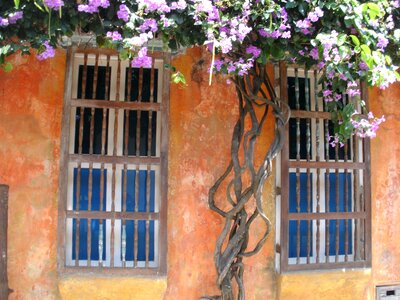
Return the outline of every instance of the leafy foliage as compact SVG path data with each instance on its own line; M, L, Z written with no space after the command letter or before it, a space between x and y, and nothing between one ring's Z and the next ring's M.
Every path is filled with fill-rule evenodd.
M317 66L321 75L321 82L324 87L320 94L339 120L335 136L342 142L355 132L356 121L367 120L366 111L356 111L359 92L356 84L357 80L366 80L369 84L385 88L400 78L396 70L400 54L400 25L399 0L360 1L356 0L284 0L280 1L262 0L120 0L116 1L102 0L75 1L61 0L9 0L0 2L0 62L5 70L11 70L11 65L5 61L8 55L19 51L23 55L36 51L41 59L53 56L52 48L57 47L74 34L91 33L95 35L98 45L102 47L113 47L119 50L123 58L131 58L135 66L146 66L151 62L147 57L147 44L156 37L162 40L166 48L173 49L206 44L213 56L211 71L218 73L243 76L257 63L283 59L293 63L303 64L308 67ZM344 108L341 100L347 94L355 100ZM181 73L175 73L173 82L184 82ZM375 132L365 135L373 137Z

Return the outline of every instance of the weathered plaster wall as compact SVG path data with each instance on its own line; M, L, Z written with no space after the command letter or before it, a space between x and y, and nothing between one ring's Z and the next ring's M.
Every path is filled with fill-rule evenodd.
M199 48L176 57L172 63L183 72L188 80L188 87L171 86L169 173L168 244L168 278L145 278L69 277L58 278L56 271L56 244L59 159L62 104L65 63L65 55L60 51L54 60L39 62L33 57L15 58L15 70L8 74L0 73L0 182L10 185L9 216L9 271L10 287L14 289L11 299L146 299L187 300L217 293L215 282L216 277L212 256L216 239L223 221L206 207L208 189L225 168L228 161L231 132L237 113L233 86L227 87L222 79L214 79L213 86L208 86L208 64L196 64L204 58ZM376 115L385 114L387 119L376 139L372 141L373 255L373 269L324 272L304 272L282 275L274 275L274 231L261 253L246 262L247 300L280 299L373 299L375 285L400 283L400 243L396 242L400 233L399 175L397 159L400 154L400 143L396 129L400 127L400 110L397 104L400 98L400 85L383 92L371 91L372 108ZM270 182L265 189L265 208L273 224L275 219L273 186ZM261 234L264 228L260 225L256 229L256 234ZM271 132L267 130L263 139L266 143Z
M87 276L83 277L79 276L72 276L60 279L58 284L62 300L63 299L73 299L80 300L84 299L97 300L109 300L113 299L120 300L143 300L147 299L156 300L160 300L164 298L167 283L165 278L134 278L124 277L120 278L116 277L105 277Z
M398 83L383 91L375 89L370 94L370 101L372 109L377 116L385 115L387 121L382 124L377 136L372 142L372 163L371 167L372 175L372 228L373 240L372 247L373 252L372 267L373 282L375 285L386 284L400 284L400 244L399 240L400 232L400 143L399 135L400 123L400 84Z
M366 270L338 270L327 272L322 272L318 271L312 272L299 272L290 274L280 275L278 282L278 299L297 300L307 299L310 300L319 300L321 299L332 300L336 299L341 300L372 299L369 289L369 282L371 273L370 268Z
M53 299L57 297L56 255L57 199L61 122L65 59L63 53L59 53L55 59L44 62L38 62L35 57L15 57L15 70L8 74L0 71L0 182L10 185L9 196L8 256L9 280L9 285L14 291L10 299Z

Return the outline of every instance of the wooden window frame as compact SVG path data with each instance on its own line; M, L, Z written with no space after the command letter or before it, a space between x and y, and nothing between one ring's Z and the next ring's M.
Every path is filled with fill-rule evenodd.
M278 167L277 182L277 214L281 217L277 224L277 264L278 268L282 273L293 271L316 270L346 268L367 268L371 266L371 195L370 172L370 142L368 138L362 141L363 161L319 161L289 160L289 124L287 124L285 130L285 143L277 162ZM341 169L344 170L362 170L363 178L362 177L363 184L361 193L364 200L364 211L340 212L315 212L289 213L289 173L291 168L295 168L299 173L300 168L307 170ZM309 256L305 263L299 261L290 263L289 254L289 221L294 220L310 220L310 222L321 220L347 220L363 220L363 234L362 238L364 242L362 257L357 257L352 261L340 261L330 260L325 253L325 260L317 254L314 262L310 261ZM288 67L285 63L281 62L277 71L278 78L276 79L277 89L283 102L288 103ZM297 120L306 118L325 121L331 119L331 114L326 112L320 111L295 110L291 109L291 117ZM362 82L360 85L361 96L368 106L368 96L366 84ZM296 65L290 67L301 69L301 67ZM325 130L321 135L323 143ZM318 188L322 189L320 181ZM313 228L311 234L317 229ZM313 199L317 196L313 195ZM318 243L322 243L320 239Z
M170 53L154 51L151 55L154 61L161 61L162 74L158 77L162 82L162 94L158 94L162 101L154 103L142 102L124 102L124 95L118 95L114 103L103 101L80 99L72 99L74 57L78 54L97 56L104 55L108 57L117 57L118 53L114 50L110 49L84 48L73 46L67 52L63 116L62 121L62 128L60 162L58 217L58 228L57 269L60 274L92 273L97 274L124 275L167 275L167 215L168 161L169 127L168 123L169 117L169 71L162 67L170 62ZM76 211L67 209L67 205L69 166L70 162L111 164L115 166L118 164L157 165L160 170L159 194L158 212L150 212L98 211ZM156 267L149 267L146 262L146 267L115 267L112 263L108 266L68 266L66 258L66 231L67 227L66 220L71 217L76 218L123 220L146 220L147 225L151 220L158 221L158 258ZM129 156L118 154L113 156L105 155L87 155L71 154L70 147L71 117L71 109L78 106L84 108L88 107L97 108L111 108L117 110L156 111L161 113L159 128L160 132L159 147L159 152L156 157L146 156ZM118 58L118 68L120 69L121 62Z

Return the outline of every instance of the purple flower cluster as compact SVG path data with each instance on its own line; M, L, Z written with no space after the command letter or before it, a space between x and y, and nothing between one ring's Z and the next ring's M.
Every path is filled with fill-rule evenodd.
M351 97L353 97L361 95L360 89L358 88L358 84L356 82L352 81L348 81L346 93Z
M147 49L146 47L142 47L138 52L137 56L132 59L131 66L137 68L142 68L140 67L147 68L151 68L152 64L152 58L147 55Z
M55 10L59 10L63 5L64 7L64 3L63 0L44 0L45 5L49 7L49 8Z
M251 45L246 48L246 53L248 54L252 54L255 59L259 57L261 53L261 49L258 48L252 45Z
M232 75L237 74L240 76L247 74L250 69L254 66L254 57L252 57L246 60L242 58L235 60L226 57L223 59L216 59L214 62L213 71L216 72L223 72ZM253 48L257 49L256 47Z
M119 9L117 13L117 17L122 20L126 22L128 22L130 17L130 13L128 7L125 5L123 4L119 6Z
M44 60L48 58L54 57L55 55L55 50L51 45L50 46L48 41L45 41L43 44L43 45L45 48L45 50L44 51L40 53L36 56L38 60Z
M0 17L0 27L5 27L9 25L9 21L8 18L4 18Z
M262 28L258 30L259 35L262 37L266 37L276 39L280 37L287 39L291 37L291 30L290 32L291 27L288 23L288 15L286 10L283 6L279 12L274 15L275 20L279 25L278 29L272 30L268 28Z
M152 32L157 32L158 28L157 23L155 19L145 19L143 23L139 28L141 32L145 32L146 30L150 30Z
M324 14L324 12L318 7L315 8L315 9L309 12L306 18L302 20L298 20L296 23L297 28L299 28L302 33L306 35L309 35L314 32L315 28L311 24L314 23L318 21Z
M102 8L106 8L110 6L109 0L89 0L88 3L89 4L82 4L78 5L78 11L82 12L91 13L96 13L98 12L100 7Z
M382 34L378 34L378 39L377 48L382 51L384 51L384 50L388 44L389 42L387 38Z
M219 2L215 2L208 0L194 0L194 16L195 24L207 24L209 30L207 30L207 38L209 43L213 43L218 52L223 54L227 54L231 52L235 44L242 43L246 37L253 29L248 25L250 12L250 4L249 0L244 0L244 1L239 13L228 18L221 19L220 14L224 9L223 5ZM218 30L213 30L210 28L218 28Z
M112 40L115 41L121 41L123 39L121 35L118 31L110 31L108 32L107 32L106 36Z
M146 9L144 10L146 13L150 12L154 12L156 11L162 13L169 13L171 10L171 6L170 8L165 0L138 0L137 2L139 6L139 7L143 7ZM177 7L179 5L175 4L174 7L176 6Z
M23 12L21 11L16 11L16 12L9 14L8 18L4 18L0 17L0 27L5 27L11 24L16 24L17 21L23 18Z
M340 145L338 146L343 147L344 145L345 144L341 142L339 136L337 135L332 136L328 135L327 134L327 139L331 147L336 147L336 145Z
M21 11L17 11L13 13L12 13L8 16L8 20L9 24L14 24L19 20L23 18L23 12Z
M384 122L385 121L385 117L383 116L379 118L374 117L373 113L369 111L367 118L361 118L356 115L355 115L354 119L351 120L351 123L353 126L355 134L362 138L363 138L367 137L372 138L376 137L376 132L378 129L380 124Z

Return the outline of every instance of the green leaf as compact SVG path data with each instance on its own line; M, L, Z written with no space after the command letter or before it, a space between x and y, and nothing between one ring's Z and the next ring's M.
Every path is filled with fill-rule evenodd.
M270 53L272 57L278 59L278 60L283 58L285 53L285 51L284 47L275 45L272 45L270 49Z
M349 47L342 45L344 46L340 46L339 49L339 53L342 58L344 58L351 52Z
M339 34L338 38L337 39L337 45L340 46L341 46L346 42L347 36L346 34Z
M298 7L298 11L299 11L301 15L305 16L305 8L303 4L300 4Z
M171 75L171 79L173 83L177 84L181 84L180 83L184 85L188 85L187 84L186 80L184 76L181 72L176 72Z
M3 70L6 72L11 72L13 69L13 65L9 62L7 62L3 65L2 66Z
M20 4L20 0L14 0L15 8L16 9L18 9Z
M390 65L392 65L392 60L390 56L386 55L385 54L385 59L387 64Z
M11 50L11 45L7 45L0 48L0 55L5 55L9 54L9 50Z
M120 51L119 55L121 60L126 60L130 58L130 52L128 50L124 49L121 51Z
M365 54L370 55L371 55L371 51L368 45L363 44L363 45L360 46L361 49Z
M358 38L354 35L350 35L351 38L353 43L354 43L355 46L360 46L360 42Z
M367 3L367 5L369 9L369 15L372 20L374 20L378 15L379 17L383 14L382 13L379 6L377 4L370 2L371 3Z
M293 8L297 6L298 5L297 2L298 1L290 0L288 2L287 0L286 6L285 4L286 8Z
M45 10L35 1L34 0L34 4L40 11L44 12Z

